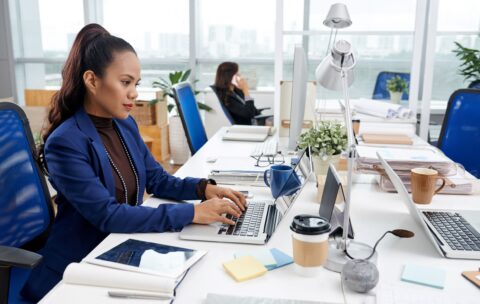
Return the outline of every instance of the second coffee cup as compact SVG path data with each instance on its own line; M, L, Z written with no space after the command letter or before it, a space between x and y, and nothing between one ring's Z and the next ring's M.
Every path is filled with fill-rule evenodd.
M274 165L264 172L264 181L267 186L271 188L272 195L275 199L281 196L285 195L289 195L300 188L301 184L300 180L298 176L291 166L285 165Z
M433 195L438 193L444 187L446 182L444 178L438 176L438 171L433 169L425 168L415 168L411 170L411 186L412 198L415 203L420 204L427 204L431 203ZM437 179L442 179L442 184L436 189Z
M328 257L328 240L331 229L330 223L323 217L311 215L297 215L294 218L290 227L292 235L294 266L295 272L303 276L315 276Z

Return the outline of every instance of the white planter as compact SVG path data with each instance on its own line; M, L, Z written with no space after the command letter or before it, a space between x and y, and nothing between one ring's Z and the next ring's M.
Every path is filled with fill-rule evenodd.
M400 104L401 98L403 94L403 92L395 92L389 91L390 97L391 102L395 104Z
M185 163L189 159L190 155L190 150L180 117L178 116L171 116L169 119L169 135L171 159L172 163L177 165L181 165Z
M332 164L337 168L340 160L340 154L336 155L330 156L325 159L324 159L319 156L313 156L313 163L315 174L316 176L321 175L327 175L329 165Z

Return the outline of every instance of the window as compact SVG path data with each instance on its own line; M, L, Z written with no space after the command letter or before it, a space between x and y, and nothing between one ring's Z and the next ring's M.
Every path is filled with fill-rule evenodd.
M411 72L415 23L416 0L397 2L378 0L351 0L343 1L347 6L352 22L350 27L338 30L336 40L343 39L351 43L357 54L358 63L355 69L355 80L350 92L351 97L355 98L371 96L373 91L377 75L381 71ZM291 76L294 44L308 45L309 71L309 79L314 81L314 73L317 66L326 54L331 30L323 24L331 5L339 1L310 0L308 27L304 25L303 17L299 20L301 5L295 5L299 1L291 0L285 0L284 13L284 27L287 32L284 38L284 79L289 80ZM319 88L320 98L331 98L338 97L338 93Z
M459 42L464 46L469 48L480 49L480 39L479 35L480 27L480 19L479 14L474 12L480 12L480 1L476 0L460 0L456 1L440 1L437 28L435 51L433 83L432 100L448 100L450 96L456 89L468 87L469 81L465 82L463 77L458 73L460 62L452 51L456 48L454 41Z
M273 87L274 28L275 24L275 0L246 0L239 2L235 2L220 0L204 0L199 2L198 11L198 22L197 39L198 43L197 52L199 66L197 77L199 79L198 88L202 89L213 83L217 66L225 60L238 62L241 70L251 74L255 73L260 86L266 86ZM232 5L236 6L233 10Z

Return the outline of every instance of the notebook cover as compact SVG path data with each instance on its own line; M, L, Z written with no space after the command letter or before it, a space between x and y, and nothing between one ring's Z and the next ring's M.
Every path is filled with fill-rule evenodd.
M462 271L462 276L463 276L472 283L479 288L480 288L480 271L464 271L463 273Z
M246 256L224 263L223 265L228 274L232 276L237 282L241 282L247 280L260 276L266 273L267 269L257 260L251 256Z
M413 143L412 139L409 136L401 134L370 134L364 133L366 134L362 134L363 141L366 143L375 144L395 144L412 145Z
M402 281L414 283L440 289L443 289L445 281L446 275L445 271L441 269L432 267L415 265L405 265L401 279Z

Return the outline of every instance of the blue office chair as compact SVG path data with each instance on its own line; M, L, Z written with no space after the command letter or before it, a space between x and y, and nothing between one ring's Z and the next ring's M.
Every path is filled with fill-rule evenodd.
M473 89L480 89L480 80L474 80L476 81L472 81L469 85L468 88Z
M1 102L0 107L0 240L0 304L9 303L29 303L20 297L19 292L28 276L30 269L34 268L40 261L42 257L34 252L43 246L53 221L53 212L48 189L43 173L35 160L35 145L28 121L22 109L13 103Z
M403 79L409 83L410 83L410 73L390 72L383 71L378 74L373 94L372 99L389 99L390 95L387 89L387 81L392 78L396 76L400 76ZM402 100L408 100L409 97L408 92L402 94Z
M463 165L466 170L476 177L480 179L480 164L479 160L480 150L480 90L472 89L461 89L456 91L450 96L438 143L438 148L442 150L444 154L454 161Z
M227 108L221 100L221 96L219 94L219 90L215 85L211 85L210 87L217 97L219 103L221 107L223 112L231 124L236 124L232 116ZM267 119L273 117L273 115L269 114L260 114L253 117L252 122L253 125L265 125ZM266 108L257 108L257 109L260 113L265 110L269 110L272 108L268 107L264 107Z
M208 141L205 129L202 122L199 111L191 85L187 82L184 82L174 85L172 89L177 107L192 155L193 155Z

